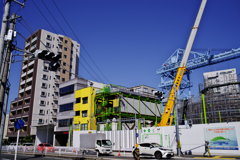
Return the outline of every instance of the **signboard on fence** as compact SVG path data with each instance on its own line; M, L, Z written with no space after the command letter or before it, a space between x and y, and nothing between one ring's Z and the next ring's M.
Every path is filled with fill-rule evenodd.
M205 133L204 131L205 136L205 140L210 142L209 147L210 145L210 149L221 150L238 150L238 144L237 140L236 131L234 126L230 126L228 127L213 127L205 128Z

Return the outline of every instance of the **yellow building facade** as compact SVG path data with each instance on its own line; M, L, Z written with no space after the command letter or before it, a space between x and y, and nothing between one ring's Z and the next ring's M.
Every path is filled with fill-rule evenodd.
M96 89L92 87L87 87L89 88L85 88L75 91L75 103L74 108L75 114L73 124L74 122L74 129L75 131L92 130L96 130L96 122L94 104L95 104L94 101L96 93Z

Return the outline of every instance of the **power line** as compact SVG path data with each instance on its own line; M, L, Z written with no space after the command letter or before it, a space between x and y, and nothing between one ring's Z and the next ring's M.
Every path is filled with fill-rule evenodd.
M67 35L63 28L61 26L55 18L50 10L44 2L42 1L44 6L47 10L55 22L56 24L57 22L57 24L65 35ZM36 8L37 7L38 8L38 10L43 17L47 22L47 23L51 23L47 20L46 16L44 16L44 14L40 11L39 7L36 6L36 5L34 2ZM94 73L96 76L97 74L94 70L93 68L92 70L92 67L88 64L86 60L83 58L83 59L91 69ZM95 79L95 75L94 77L84 65L83 67L89 74L91 76ZM55 32L56 32L55 28L53 27L52 27ZM102 80L101 81L103 80L100 78L98 78ZM68 46L67 48L69 49ZM52 26L51 24L50 26Z
M52 30L56 30L54 28L45 16L42 12L38 6L34 1L35 0L32 0L33 3L35 7L35 9L36 7L41 16L45 19L47 23L50 27Z
M87 54L86 54L95 66L99 72L100 74L101 75L102 75L105 80L106 78L106 80L109 84L110 82L100 69L94 61L92 57L90 55L88 51L84 45L80 40L69 23L68 22L64 15L63 15L61 11L57 5L54 0L52 1L55 7L63 19L64 21L67 25L73 34L75 38L79 41L82 47L85 51Z
M47 18L39 8L34 1L34 6L36 7L40 14L46 21L52 29L56 32L55 26L54 28L53 26ZM95 75L98 75L96 76L100 78L96 78L102 81L103 83L104 81L102 79L89 64L84 57L82 57L83 59L86 63L92 72L94 72L94 74ZM55 18L50 10L44 2L42 0L43 4L48 11L51 16L58 25L59 26L61 26L57 20ZM90 72L84 65L83 67L87 72L87 73L95 79L95 76L94 77ZM62 27L60 27L60 28L65 35L66 33ZM66 47L69 49L71 48Z
M49 8L44 1L45 0L41 0L42 3L47 10L49 14L55 22L62 32L66 35L67 35L63 28L62 27L62 26L55 17L54 15L53 17L53 14Z

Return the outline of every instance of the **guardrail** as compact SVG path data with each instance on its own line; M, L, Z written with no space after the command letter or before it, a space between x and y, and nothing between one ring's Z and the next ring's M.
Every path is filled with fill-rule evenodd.
M69 157L98 157L98 153L93 149L80 148L74 147L54 147L42 149L36 146L18 146L17 148L17 152L20 153L25 154L42 155L62 156ZM9 146L2 146L2 151L5 152L15 152L16 146L12 145L7 145Z

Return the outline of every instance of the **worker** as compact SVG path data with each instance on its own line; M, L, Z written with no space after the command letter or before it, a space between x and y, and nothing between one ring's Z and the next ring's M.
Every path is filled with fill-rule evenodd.
M140 154L138 146L138 144L135 145L135 150L133 152L133 156L135 160L140 160Z
M203 155L205 158L205 154L208 153L208 156L211 157L211 155L209 147L209 141L205 141L205 151Z

